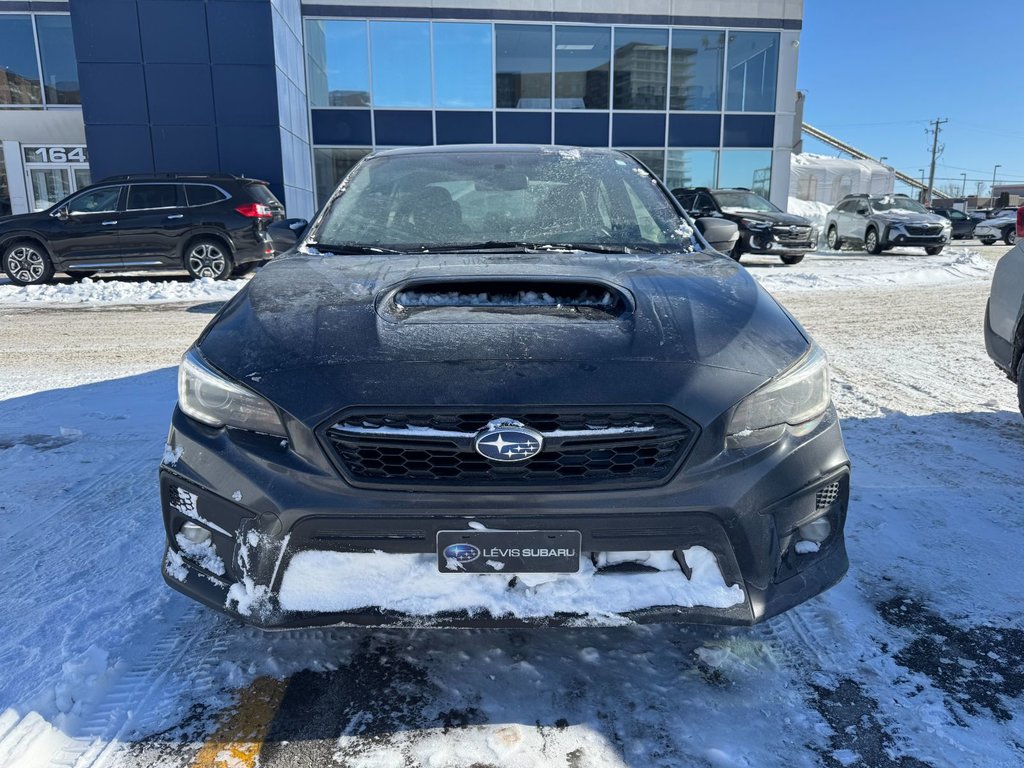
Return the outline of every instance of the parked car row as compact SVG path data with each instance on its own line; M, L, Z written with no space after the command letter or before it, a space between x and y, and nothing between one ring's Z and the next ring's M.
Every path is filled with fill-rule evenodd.
M80 190L44 211L0 218L0 268L17 286L47 283L60 271L79 278L106 271L186 270L193 278L223 279L245 273L275 255L268 227L284 219L284 208L264 181L228 175L159 174L112 177Z
M857 246L872 254L879 254L899 246L923 247L928 255L937 255L952 238L952 224L950 220L932 212L916 201L905 195L876 195L847 195L827 214L825 226L828 248L839 251L844 245Z

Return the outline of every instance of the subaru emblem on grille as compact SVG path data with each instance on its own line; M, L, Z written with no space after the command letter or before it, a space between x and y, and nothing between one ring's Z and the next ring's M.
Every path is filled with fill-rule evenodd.
M474 448L482 457L499 462L518 462L528 460L539 454L543 446L543 437L541 433L527 427L520 422L510 419L498 419L491 422L475 436Z
M794 234L797 232L797 228L794 224L789 227L789 233Z

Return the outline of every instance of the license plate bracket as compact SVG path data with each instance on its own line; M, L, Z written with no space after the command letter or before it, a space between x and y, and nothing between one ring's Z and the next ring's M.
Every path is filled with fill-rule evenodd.
M581 535L580 531L518 530L457 530L437 532L437 569L443 573L578 573L581 548Z

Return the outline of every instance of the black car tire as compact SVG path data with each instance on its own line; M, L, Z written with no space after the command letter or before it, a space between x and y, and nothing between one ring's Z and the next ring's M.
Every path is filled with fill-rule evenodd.
M234 268L233 262L227 247L221 241L211 238L200 238L189 243L185 250L184 259L184 266L193 279L211 278L215 280L224 280L231 276Z
M743 252L739 241L737 241L729 253L730 257L737 262L740 262L741 258Z
M829 249L835 251L841 250L843 241L838 235L837 227L833 226L828 229L826 238L827 244Z
M927 255L932 256L939 255L943 250L944 246L936 246L932 247L926 247L925 251Z
M794 265L800 263L804 258L805 254L794 254L792 255L784 255L780 256L783 263L789 265Z
M1018 363L1016 372L1017 376L1018 407L1022 415L1024 415L1024 357L1023 355Z
M987 238L981 238L980 241L982 244L988 246L988 245L992 245L995 243L995 239Z
M55 269L52 260L44 248L35 242L21 241L11 245L4 252L0 266L13 284L21 286L41 284L49 282L55 273Z
M98 271L92 270L69 270L68 275L74 279L79 280L92 277L96 275Z
M1016 227L1012 225L1005 228L1003 232L1003 240L1006 245L1011 246L1015 245L1016 241Z
M866 231L864 245L866 252L872 255L878 255L882 253L882 249L877 232L874 228L870 228Z

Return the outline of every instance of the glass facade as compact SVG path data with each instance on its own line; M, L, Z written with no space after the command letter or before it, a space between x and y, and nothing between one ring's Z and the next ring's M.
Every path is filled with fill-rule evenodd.
M0 14L0 107L24 106L75 105L80 103L77 66L71 30L70 16L66 14L31 15L27 14Z
M766 190L770 187L780 38L779 32L671 27L466 21L307 19L305 23L308 86L318 201L322 203L353 164L373 147L462 143L552 143L619 147L631 152L672 186L738 186Z

